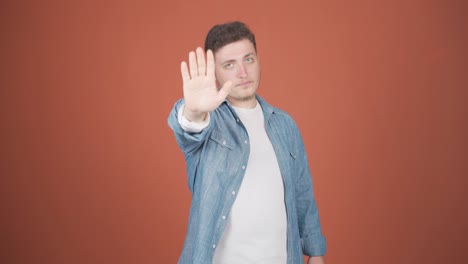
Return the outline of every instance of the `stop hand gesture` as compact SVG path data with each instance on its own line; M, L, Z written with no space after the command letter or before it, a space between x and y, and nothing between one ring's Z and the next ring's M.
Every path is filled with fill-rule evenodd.
M223 102L230 92L233 83L230 81L226 82L219 91L216 84L214 58L212 51L208 50L206 54L207 58L205 64L205 55L202 49L200 47L196 49L196 53L192 51L189 54L189 70L185 61L181 63L181 71L183 82L183 90L185 102L184 112L183 114L189 121L200 122L204 120L207 113L214 110Z

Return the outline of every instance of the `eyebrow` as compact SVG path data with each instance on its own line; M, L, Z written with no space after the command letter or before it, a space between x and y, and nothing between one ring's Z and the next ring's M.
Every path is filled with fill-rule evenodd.
M233 59L232 60L228 60L223 62L222 65L229 63L235 62L237 60ZM242 58L244 59L255 54L253 53L255 52L251 52L247 54Z

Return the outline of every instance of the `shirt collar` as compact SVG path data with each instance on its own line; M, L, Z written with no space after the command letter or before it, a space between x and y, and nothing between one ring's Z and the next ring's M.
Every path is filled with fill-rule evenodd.
M261 97L257 94L256 93L256 98L262 108L264 116L265 121L269 120L270 116L276 112L276 109L268 103ZM230 102L226 99L225 98L224 102L228 107L236 118L238 118L237 114L233 108Z

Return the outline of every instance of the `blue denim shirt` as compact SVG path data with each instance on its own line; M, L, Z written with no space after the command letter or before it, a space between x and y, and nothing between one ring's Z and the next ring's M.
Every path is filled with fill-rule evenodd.
M168 122L175 134L177 142L185 156L187 169L188 183L192 196L188 228L185 242L178 264L206 264L211 263L218 243L222 235L227 219L221 216L228 216L244 176L243 166L247 166L250 151L248 144L243 144L244 140L248 140L247 131L228 101L223 102L218 108L210 113L210 121L208 127L198 133L188 133L181 128L178 121L178 111L183 102L182 98L175 105L168 118ZM287 217L287 264L303 263L303 254L311 256L320 256L325 254L326 250L325 238L322 234L317 207L314 197L311 177L306 154L301 136L297 126L291 117L283 111L271 106L259 96L256 97L263 110L266 130L277 157L284 186Z

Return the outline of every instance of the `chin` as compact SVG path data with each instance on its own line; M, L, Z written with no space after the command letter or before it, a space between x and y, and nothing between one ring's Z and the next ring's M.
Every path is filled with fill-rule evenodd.
M237 100L238 101L245 101L243 102L253 100L255 99L255 94L251 94L253 95L247 95L241 96L231 97Z
M245 90L240 92L236 94L238 96L236 97L243 98L249 98L253 96L255 96L255 90L253 89L247 89L249 90Z

